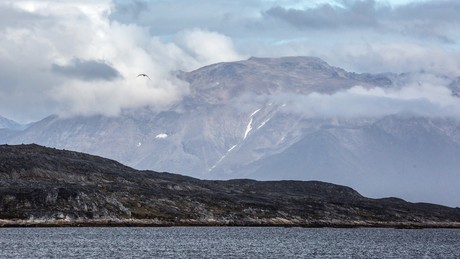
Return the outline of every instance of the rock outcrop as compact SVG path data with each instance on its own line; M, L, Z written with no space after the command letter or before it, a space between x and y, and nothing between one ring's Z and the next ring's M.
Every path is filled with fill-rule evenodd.
M90 226L107 225L164 226L183 225L262 226L266 225L283 226L340 226L344 227L365 226L418 227L460 227L460 209L426 203L411 203L396 198L372 199L364 197L351 188L317 181L258 181L243 179L239 180L217 181L202 180L175 174L135 170L112 160L77 152L53 149L33 144L29 145L0 145L0 226Z

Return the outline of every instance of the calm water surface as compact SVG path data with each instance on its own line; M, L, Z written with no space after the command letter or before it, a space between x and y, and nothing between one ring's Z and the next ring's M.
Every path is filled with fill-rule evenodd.
M433 229L411 230L363 228L353 229L335 229L331 228L311 229L307 228L235 227L171 227L167 228L0 228L0 258L460 258L460 229Z

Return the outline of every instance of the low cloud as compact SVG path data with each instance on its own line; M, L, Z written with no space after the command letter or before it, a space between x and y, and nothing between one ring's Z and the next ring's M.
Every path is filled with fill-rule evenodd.
M195 69L199 68L200 65L205 64L211 64L226 61L235 61L243 59L244 57L236 52L231 39L230 38L215 32L211 32L206 30L196 29L181 31L176 38L176 41L179 47L184 50L186 54L196 60L196 64Z
M102 61L90 60L86 61L78 59L71 60L70 64L64 65L52 64L52 71L58 74L71 78L75 78L80 79L86 81L92 81L103 80L110 81L114 80L120 76L119 72L109 65Z
M292 8L287 8L279 6L272 7L263 13L264 15L282 20L297 27L302 28L324 29L325 28L334 29L350 27L372 27L379 26L378 18L376 15L380 10L376 8L376 1L344 1L342 5L323 4L315 7L302 9Z
M187 85L171 77L171 71L180 70L188 71L213 63L243 59L248 57L315 56L348 71L378 73L387 72L402 73L406 72L440 74L453 78L460 76L460 54L457 41L460 37L460 2L452 0L439 1L431 0L421 1L369 0L265 1L259 0L218 2L209 0L192 1L125 1L111 0L91 1L87 0L51 1L6 0L0 3L0 115L26 122L37 120L52 113L79 114L115 114L121 110L145 106L162 109L182 99L189 91ZM144 82L135 77L140 73L147 73L152 80Z
M397 5L389 3L395 1L357 0L358 1L331 1L322 4L291 7L281 4L273 6L262 12L262 19L273 26L273 30L280 38L273 37L274 44L258 45L253 51L253 55L263 55L262 53L271 52L274 56L297 55L308 55L321 57L330 63L344 68L351 71L364 72L393 72L397 73L427 71L435 73L443 73L453 77L460 75L460 57L457 40L460 36L459 16L457 14L460 10L460 2L451 0L441 1L415 1Z
M291 94L287 93L258 97L259 102L270 102L282 107L282 111L289 112L294 112L309 118L319 117L326 118L336 117L349 118L364 118L379 117L400 114L433 117L451 117L460 118L460 99L452 94L452 90L446 86L450 82L448 80L431 75L419 75L411 78L402 85L389 88L382 88L378 87L370 88L366 88L358 85L347 90L331 94L312 93L308 95Z
M449 30L459 27L454 23L460 21L458 14L460 10L460 2L452 0L436 1L422 1L399 5L391 5L382 1L370 0L357 0L347 1L344 0L340 1L333 1L334 3L324 3L319 5L300 8L296 8L280 6L274 6L263 12L263 15L270 18L278 19L287 23L300 29L315 29L319 30L323 29L336 30L361 29L366 28L379 31L385 33L395 33L403 35L409 34L416 37L427 38L431 38L444 41L454 41L456 33Z
M2 81L0 83L0 114L24 122L40 119L52 113L56 113L67 116L100 114L109 115L117 115L121 110L148 106L154 109L165 109L177 102L189 93L188 85L172 77L171 72L177 70L191 70L211 63L234 60L240 57L234 49L231 39L216 32L195 28L182 30L168 41L151 35L148 28L131 23L125 24L110 20L109 16L114 7L111 1L92 1L80 0L64 2L46 1L23 1L4 1L0 5L0 13L11 14L0 18L0 64ZM136 76L141 73L147 74L150 79ZM25 17L21 22L17 22L17 17Z
M123 80L116 82L103 81L95 85L91 82L71 81L62 85L51 94L55 99L60 100L60 104L61 108L60 115L64 116L101 114L109 116L116 116L124 109L143 107L148 106L154 109L160 110L169 108L170 105L181 100L184 95L188 94L188 85L183 82L172 79L155 78L155 82L144 77L137 77L133 74L129 80Z

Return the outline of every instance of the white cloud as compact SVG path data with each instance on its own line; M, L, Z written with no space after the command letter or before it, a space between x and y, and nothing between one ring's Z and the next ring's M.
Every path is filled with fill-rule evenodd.
M180 47L189 55L195 59L197 63L195 68L199 68L200 65L205 64L210 64L220 62L224 60L229 61L234 61L243 59L244 57L238 54L234 49L233 43L230 38L215 32L211 32L206 30L197 29L193 29L180 32L176 39Z
M455 77L460 75L460 52L452 47L447 47L430 41L420 42L409 38L384 35L378 35L379 32L371 31L339 32L335 35L321 31L317 31L306 34L306 36L289 40L283 40L261 44L254 41L246 42L246 51L252 53L253 56L311 56L320 57L332 65L341 67L349 71L372 73L383 73L388 72L397 73L418 72L422 71Z
M457 11L460 5L454 0L438 1L332 1L322 0L305 2L292 0L280 1L248 0L243 5L238 1L227 1L223 3L208 0L198 1L96 1L84 0L50 1L17 0L0 2L0 114L24 122L39 119L51 113L92 113L115 114L122 109L148 105L160 109L180 99L188 93L187 86L174 80L170 75L171 70L190 70L212 63L242 59L251 56L318 56L333 65L357 72L425 72L456 77L460 75L460 49L455 41L460 37ZM145 82L135 76L140 73L147 73L153 80ZM92 66L98 69L89 76L82 75ZM317 17L327 22L329 26L308 17ZM323 15L330 12L337 15Z
M240 57L233 48L232 39L215 32L198 29L184 30L178 33L173 41L166 42L155 36L150 35L148 29L135 24L124 24L108 19L113 7L111 1L10 1L0 4L1 13L14 12L8 21L0 20L5 25L0 36L0 68L9 68L1 71L0 93L12 100L0 103L0 114L12 118L27 121L43 117L55 112L66 115L79 114L94 114L117 115L122 109L149 106L158 109L162 109L179 100L188 93L188 86L171 76L171 71L180 69L189 70L216 62L235 60ZM17 24L11 20L24 15L29 18ZM135 77L141 73L148 74L151 79ZM38 109L29 103L37 105L46 108ZM17 117L18 109L22 115Z
M308 95L290 94L280 94L258 98L264 102L268 101L279 105L283 105L283 110L289 112L295 112L303 115L307 117L330 117L361 118L378 117L397 114L409 114L418 116L439 117L453 117L460 118L460 99L452 95L452 91L445 86L448 80L430 75L421 74L416 77L411 79L405 84L399 87L385 88L367 88L358 85L347 90L338 92L333 94L322 94L314 92Z
M326 53L323 49L322 55L327 56L328 59L334 60L338 63L342 63L347 62L349 69L374 73L385 72L401 73L425 71L436 74L441 74L452 77L460 75L460 53L446 49L434 44L428 44L422 45L414 42L404 41L386 42L382 39L380 42L377 40L367 43L353 43L340 45L336 45L333 52Z

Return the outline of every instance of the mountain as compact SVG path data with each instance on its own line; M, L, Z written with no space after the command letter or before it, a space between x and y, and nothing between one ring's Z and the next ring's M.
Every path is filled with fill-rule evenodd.
M457 194L460 178L458 171L460 167L460 120L399 113L370 116L352 117L320 114L331 106L321 101L359 86L363 89L396 89L410 80L410 75L378 74L356 74L330 65L320 59L312 57L285 57L281 58L252 58L243 61L218 63L189 72L178 72L177 77L189 83L190 93L184 100L168 110L159 112L146 107L141 109L123 111L118 117L99 116L62 118L57 116L51 116L31 125L26 129L0 134L0 143L16 144L35 143L46 146L79 151L114 159L134 168L173 172L204 179L220 179L247 178L259 180L320 180L349 186L370 197L398 196L411 201L424 201L459 207L460 199ZM454 97L458 88L458 80L454 79L449 86ZM342 109L347 110L346 103Z
M6 118L2 116L0 116L0 130L3 129L20 129L24 127L20 124L12 120Z
M54 149L33 145L0 145L0 226L89 226L106 225L121 226L134 225L138 226L203 225L226 225L255 226L260 225L316 227L321 226L345 226L349 227L364 226L393 227L460 227L460 209L425 203L411 203L395 198L373 199L365 198L349 187L315 181L277 181L231 180L226 181L202 180L175 174L136 170L112 160L77 152Z

